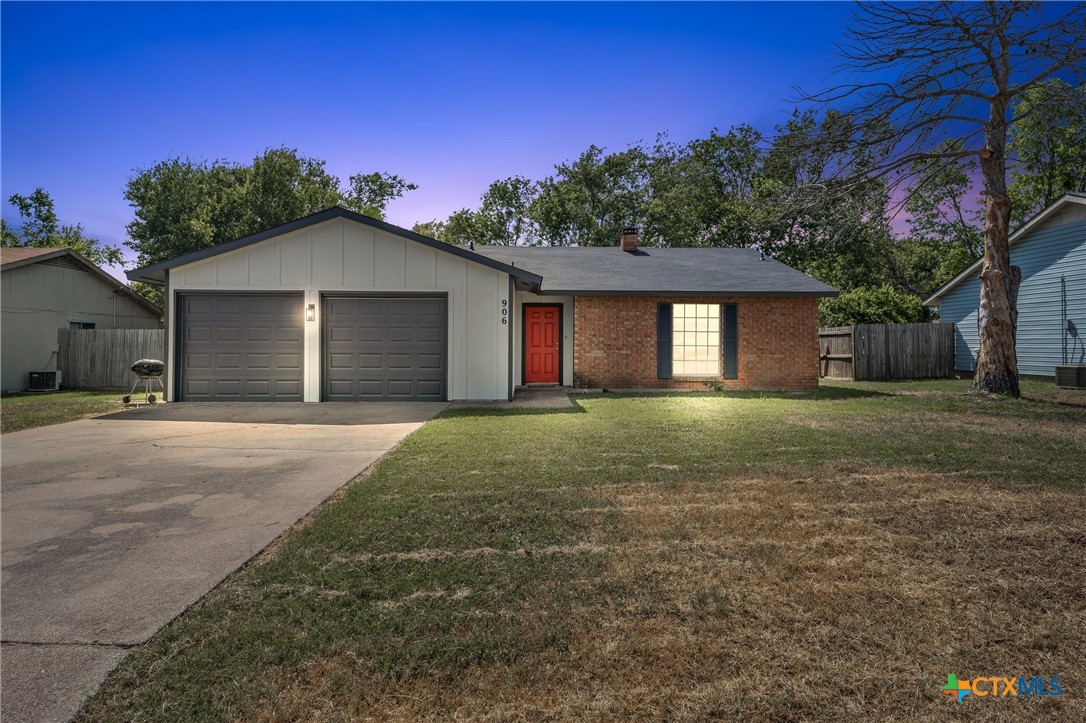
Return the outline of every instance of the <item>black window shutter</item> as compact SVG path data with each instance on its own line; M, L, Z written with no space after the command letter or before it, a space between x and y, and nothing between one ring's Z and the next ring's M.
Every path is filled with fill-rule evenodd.
M724 304L724 310L723 350L724 354L724 379L738 379L738 304Z
M672 375L672 305L667 303L659 303L658 308L657 331L658 379L670 379Z

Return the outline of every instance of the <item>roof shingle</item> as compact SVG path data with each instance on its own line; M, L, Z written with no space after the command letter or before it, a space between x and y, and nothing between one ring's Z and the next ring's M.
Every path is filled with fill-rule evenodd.
M613 295L705 295L730 296L836 296L838 292L833 288L795 269L767 257L763 260L757 250L741 248L665 248L643 247L635 253L624 252L617 247L537 247L475 246L475 252L492 259L530 271L543 277L542 294Z
M0 266L21 262L37 257L52 254L65 250L61 247L4 247L0 249Z

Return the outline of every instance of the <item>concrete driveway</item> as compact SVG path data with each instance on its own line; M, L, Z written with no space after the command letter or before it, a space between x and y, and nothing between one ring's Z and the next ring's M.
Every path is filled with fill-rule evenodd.
M0 622L2 626L0 718L5 722L67 720L132 646L141 643L446 405L413 403L268 404L190 403L147 407L92 419L4 435L0 443Z

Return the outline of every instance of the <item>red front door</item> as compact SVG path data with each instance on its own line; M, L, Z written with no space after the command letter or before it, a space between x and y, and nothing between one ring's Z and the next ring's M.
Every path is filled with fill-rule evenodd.
M525 306L524 350L524 383L560 383L559 323L561 306Z

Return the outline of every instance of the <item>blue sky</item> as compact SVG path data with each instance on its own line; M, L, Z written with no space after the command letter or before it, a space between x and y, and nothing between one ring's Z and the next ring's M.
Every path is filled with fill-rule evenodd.
M247 162L266 147L284 145L321 159L343 180L355 172L380 170L399 174L421 186L389 208L389 221L408 226L475 204L491 180L517 174L538 178L593 143L617 150L666 130L678 142L744 121L767 131L787 117L792 86L818 87L834 67L833 45L850 10L848 3L675 4L35 3L3 3L0 7L0 114L0 181L5 219L16 218L6 197L44 186L54 197L62 223L80 222L103 242L122 244L131 214L122 191L133 170L176 155Z

